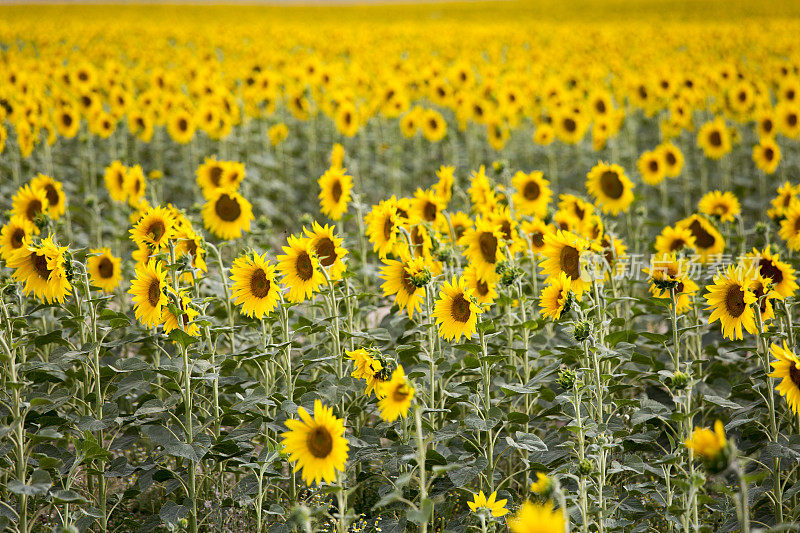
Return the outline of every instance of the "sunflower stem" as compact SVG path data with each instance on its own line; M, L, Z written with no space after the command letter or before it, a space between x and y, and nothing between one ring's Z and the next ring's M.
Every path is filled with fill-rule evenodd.
M421 407L417 404L414 408L415 426L416 432L417 458L419 477L419 509L424 513L426 508L426 503L428 499L426 475L426 461L427 445L424 438L421 419ZM424 514L424 518L420 528L422 533L427 533L428 527L428 515Z

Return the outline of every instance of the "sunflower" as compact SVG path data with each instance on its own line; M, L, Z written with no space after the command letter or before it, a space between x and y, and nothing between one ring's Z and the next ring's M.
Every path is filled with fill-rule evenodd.
M249 231L251 222L254 218L251 204L238 192L228 189L214 189L201 210L205 227L219 238L227 240L240 238L244 232Z
M552 225L546 223L537 217L532 219L523 221L520 225L520 230L527 238L530 250L533 255L540 255L544 248L544 236L554 231Z
M766 174L773 174L778 167L781 157L781 151L774 139L770 137L766 137L761 139L759 143L753 147L752 158L757 167Z
M793 185L787 181L784 184L778 187L776 197L771 200L772 209L768 210L768 215L774 219L779 219L785 216L787 210L795 200L797 200L800 193L800 185Z
M758 274L771 281L773 285L773 289L777 294L780 299L787 298L793 296L798 287L793 267L788 263L780 260L777 254L772 253L768 246L761 251L755 249L745 257L746 261L753 261L753 266L758 269Z
M696 457L701 458L706 461L714 461L727 446L727 441L723 425L721 421L717 420L714 425L714 429L695 427L691 437L685 441L686 447L692 451Z
M32 293L36 299L49 303L58 302L63 303L72 290L67 271L69 267L67 257L67 247L59 247L49 237L34 245L25 239L22 246L13 252L6 262L7 267L14 269L12 276L14 280L24 284L23 293L27 296Z
M183 144L189 143L194 135L196 127L194 119L191 113L184 109L178 109L171 113L167 120L167 130L170 136L176 143Z
M146 182L142 168L140 165L136 165L128 168L125 177L125 183L124 188L127 195L129 204L133 206L145 198L144 197L146 186Z
M353 137L358 132L360 123L359 120L360 119L358 111L355 106L350 102L343 102L334 113L334 122L338 131L347 137Z
M559 197L558 209L563 212L576 219L579 224L585 221L594 213L594 205L572 194L561 194Z
M552 125L544 123L537 126L534 131L532 137L533 142L541 146L548 146L554 141L556 133Z
M348 251L342 247L343 238L335 236L334 227L328 225L322 226L318 223L314 222L311 230L304 228L305 233L311 241L311 246L319 261L320 265L326 269L329 278L334 281L340 279L346 270L347 266L343 260Z
M441 114L437 111L432 109L427 109L421 115L420 122L423 135L429 142L439 142L444 138L447 132L447 126L445 121Z
M221 187L230 189L237 190L246 176L246 168L244 163L235 161L226 161L221 178Z
M507 521L511 533L563 533L565 529L565 520L563 510L555 510L552 502L548 501L542 504L534 503L527 501L522 504L516 515Z
M287 125L285 123L281 122L270 127L267 133L270 143L274 147L278 146L285 141L288 136L289 132Z
M574 113L570 111L563 111L553 118L553 123L555 130L555 135L563 142L567 144L577 144L582 140L586 133L589 125L583 116Z
M80 121L81 121L79 112L71 106L60 107L56 112L55 124L60 136L66 139L74 138L77 134L80 128Z
M800 358L790 350L785 340L782 347L774 343L770 346L770 352L777 360L770 363L773 368L773 372L769 374L769 377L783 380L775 388L781 395L785 397L792 411L796 414L800 414Z
M281 290L275 279L275 267L266 258L266 254L249 253L241 256L235 260L231 269L232 291L232 298L235 304L242 305L242 314L259 319L269 315L275 308L278 302Z
M444 207L446 206L452 198L452 194L454 182L454 175L455 167L451 166L441 166L436 172L438 180L432 187L437 197Z
M424 190L419 187L415 193L415 197L412 204L412 215L417 221L430 223L434 227L438 228L446 225L446 221L442 213L444 206L434 190L432 189Z
M572 291L579 300L583 293L590 285L590 281L583 271L582 256L591 249L591 244L583 238L568 231L559 230L544 236L544 248L541 254L544 258L540 263L544 275L554 278L563 273L570 279Z
M494 270L485 270L481 276L478 269L475 264L469 264L464 271L464 276L467 287L471 289L476 302L481 305L490 305L494 302L498 295L496 288L499 276Z
M336 221L341 219L343 215L347 210L347 206L351 199L351 193L353 185L353 178L346 174L346 169L331 167L317 180L320 187L319 199L321 212L332 220Z
M120 161L116 160L110 163L104 170L104 182L107 189L112 200L123 203L128 200L128 195L124 186L127 169Z
M497 263L503 259L503 235L500 224L494 223L479 216L475 223L475 227L467 229L459 241L460 244L466 247L463 253L476 267L479 275L483 276L485 272L495 269Z
M364 217L366 226L366 234L369 240L373 245L373 251L378 253L379 257L384 258L398 245L399 229L401 221L398 212L396 199L393 195L391 198L373 206L370 212Z
M119 284L121 279L120 258L113 255L108 247L99 249L91 249L91 254L86 261L86 265L92 284L97 287L108 293L112 293Z
M787 137L791 139L796 139L800 134L800 105L792 102L781 102L775 109L779 131Z
M44 190L40 189L35 189L28 185L24 185L18 189L16 193L12 198L12 216L18 216L25 219L30 222L35 224L37 216L46 211L48 206L47 196ZM38 227L34 226L36 235L40 232Z
M346 355L354 362L354 368L350 375L357 379L364 379L366 383L365 395L368 396L374 391L377 397L381 392L379 385L382 381L381 377L383 374L383 365L380 359L372 355L376 355L376 351L360 348L353 351L345 351Z
M666 142L656 147L655 151L661 158L663 162L664 172L667 177L672 178L678 177L681 173L684 163L684 156L678 147L671 142Z
M691 230L687 227L678 227L666 226L656 238L655 249L657 253L664 254L682 251L688 249L693 249L695 246L695 238Z
M756 132L761 139L774 137L776 133L776 124L774 114L771 110L763 110L757 114L755 118L756 124Z
M774 308L772 302L773 300L780 299L780 295L771 288L772 282L758 273L755 277L747 278L752 280L751 288L759 305L759 310L761 317L762 323L766 323L774 319Z
M278 261L277 269L283 275L282 284L289 289L287 296L289 301L296 303L309 299L313 292L326 282L325 276L319 265L319 261L313 249L311 239L290 235L287 240L287 246L282 247L284 254L277 257Z
M698 285L689 277L690 267L687 259L677 257L675 253L659 253L651 257L650 266L642 270L650 277L649 292L656 298L671 298L671 287L674 286L676 297L676 313L683 313L692 308L692 297L699 289Z
M289 460L296 463L293 471L302 470L302 479L310 486L313 482L319 485L322 481L333 483L336 477L336 471L344 472L348 454L349 446L345 433L344 422L334 416L332 408L323 406L320 400L315 400L313 419L303 407L298 407L298 414L301 420L290 419L286 421L287 431L281 434L284 453L289 454Z
M467 501L469 507L472 511L477 513L481 509L486 509L493 517L502 517L508 513L508 509L505 508L507 501L506 499L496 500L497 495L497 491L494 492L487 498L482 490L477 494L473 494L473 501Z
M731 151L732 145L731 135L723 119L719 117L713 121L705 123L700 129L698 133L697 143L702 149L707 158L714 159L720 159L726 154Z
M518 171L512 179L512 184L515 189L515 192L512 198L515 211L520 214L542 218L546 215L549 204L552 196L552 192L550 188L550 182L544 178L542 172L535 171L528 173Z
M676 229L681 229L685 228L690 230L695 240L694 248L699 256L699 261L703 263L708 262L710 258L722 254L725 248L725 241L722 235L709 220L702 216L696 214L680 221L676 225Z
M474 226L474 223L468 214L460 211L448 215L449 217L449 230L447 236L455 242L459 241L466 231Z
M752 335L756 332L755 313L750 304L757 300L752 288L753 281L745 278L743 270L730 265L723 273L719 273L714 277L713 284L707 287L706 299L712 312L709 318L709 324L719 320L722 326L722 333L725 338L736 339L743 339L742 328Z
M661 157L656 151L645 151L640 156L637 162L637 167L641 176L643 181L648 184L654 186L660 184L666 176L665 170L665 166Z
M182 331L191 336L198 336L200 332L199 326L194 322L195 318L199 315L199 311L193 307L187 290L180 291L180 298L175 298L175 291L170 287L167 288L168 293L172 295L174 304L176 300L179 300L179 310L177 305L172 306L179 314L174 313L170 306L165 306L163 310L162 319L165 334L177 329Z
M132 295L135 306L135 316L146 328L154 328L163 322L163 310L168 306L166 275L167 275L160 262L150 258L147 263L138 263L135 268L135 278L131 283L131 287L128 293Z
M143 247L145 246L157 252L167 247L169 240L174 239L176 229L172 212L167 208L159 206L154 208L150 208L139 220L130 231L131 238L138 246Z
M730 192L712 191L705 194L698 203L698 208L701 213L714 217L723 222L729 222L734 221L736 216L741 212L741 207L739 202L735 195Z
M470 196L473 211L480 213L487 213L493 211L498 202L496 193L491 183L485 173L485 168L482 164L477 172L473 172L470 178L471 185L467 192Z
M414 107L403 116L400 121L400 128L403 136L408 139L413 138L417 133L420 127L421 109L417 107Z
M472 290L468 288L464 279L453 277L451 282L444 282L434 309L433 315L437 320L439 327L439 336L446 340L458 340L463 336L469 338L475 333L477 326L477 316L483 312L473 301Z
M604 212L615 216L620 212L626 212L633 201L634 197L632 190L634 186L630 179L626 176L623 168L615 164L611 165L604 162L598 162L587 175L586 187L589 194L595 199L595 203Z
M406 418L407 412L410 407L414 397L415 390L407 381L402 365L398 365L392 373L391 378L387 381L381 382L377 385L380 390L380 399L378 403L381 418L388 422L393 422L399 417Z
M384 260L385 265L381 270L380 278L385 280L381 287L384 296L394 295L396 304L400 310L406 309L410 318L415 312L419 312L421 308L421 303L425 296L424 288L416 286L414 282L415 275L420 274L425 269L425 261L420 257L411 258L409 252L400 253L400 260L388 259Z
M542 310L542 315L550 318L554 321L558 321L564 313L568 312L570 308L572 299L571 287L572 283L570 278L564 272L560 272L557 276L550 276L548 279L548 284L542 291L540 297L540 307Z
M8 261L14 252L22 248L26 241L28 239L36 234L38 230L34 224L25 218L14 214L10 219L0 230L0 258Z
M63 186L61 182L57 181L50 177L39 173L36 177L31 180L30 185L32 189L44 191L47 201L46 211L51 219L56 220L66 213L66 197L63 191Z
M334 143L330 155L330 166L333 168L344 168L343 162L344 164L345 151L343 145L339 143Z
M202 273L206 273L208 268L204 258L207 252L204 243L203 237L192 229L190 224L184 227L182 224L176 224L178 228L175 238L175 253L176 259L187 255L191 255L191 267ZM191 272L185 272L182 278L188 283L192 283L197 274L196 272L194 277ZM184 217L178 217L179 220Z
M219 161L214 157L207 157L201 165L199 165L196 171L196 181L203 192L204 197L207 199L214 190L223 186L222 180L225 167L227 162Z

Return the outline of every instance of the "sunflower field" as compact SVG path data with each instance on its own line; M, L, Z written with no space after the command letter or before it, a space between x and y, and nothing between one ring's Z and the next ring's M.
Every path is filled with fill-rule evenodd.
M800 305L800 78L800 3L789 1L536 0L460 3L312 6L242 5L0 6L0 530L12 532L505 532L518 533L799 531L800 514Z

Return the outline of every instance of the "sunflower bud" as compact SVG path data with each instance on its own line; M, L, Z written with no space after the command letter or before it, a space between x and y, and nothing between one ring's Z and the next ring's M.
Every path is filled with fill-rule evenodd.
M420 288L425 286L431 281L432 277L430 270L426 266L422 270L418 271L413 274L411 279L412 283L415 287Z
M559 373L558 377L556 381L563 389L572 389L577 381L577 373L573 369L567 368L562 368Z
M304 213L300 218L300 224L301 226L312 225L314 221L314 219L311 214L308 213Z
M450 264L454 261L455 257L455 252L451 246L441 246L437 251L436 256L437 260L443 263Z
M593 467L591 463L588 459L584 458L579 462L578 467L578 473L582 476L587 476L591 474L593 470Z
M683 390L687 385L690 379L689 375L680 371L678 371L673 374L672 381L672 388L675 390Z
M45 211L41 211L35 216L33 221L36 226L41 232L46 233L48 228L51 224L51 220L49 216Z
M591 333L591 324L587 321L583 321L576 323L574 327L573 336L576 342L583 342L588 338Z
M496 175L500 175L507 167L508 166L506 161L504 160L497 160L492 163L492 168Z
M271 229L273 225L271 219L263 215L258 217L256 221L257 226L260 230L265 231Z

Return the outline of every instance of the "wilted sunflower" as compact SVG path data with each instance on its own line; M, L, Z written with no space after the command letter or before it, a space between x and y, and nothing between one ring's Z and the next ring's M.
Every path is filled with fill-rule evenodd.
M119 285L121 278L120 258L113 255L108 247L99 249L91 249L91 254L86 261L86 265L90 278L92 284L110 294Z
M354 362L354 368L350 375L357 379L364 379L366 383L365 395L368 396L374 391L377 397L382 393L378 385L382 382L381 377L383 368L383 364L378 358L374 357L375 351L369 351L363 348L360 348L353 351L345 351L346 355Z
M634 199L633 190L634 185L626 175L624 169L619 165L600 162L590 170L587 176L586 186L589 194L595 199L595 203L605 212L616 216L620 212L626 212Z
M347 266L343 260L348 251L342 247L343 238L335 236L334 227L328 225L322 226L318 223L314 222L311 230L304 228L305 233L311 241L311 246L317 256L320 265L326 269L330 279L334 281L340 279L346 270Z
M542 311L542 315L550 318L554 321L558 321L564 313L569 311L572 299L571 287L572 283L570 278L562 271L556 276L550 276L548 279L548 284L541 292L539 305Z
M8 261L13 252L22 248L26 240L38 233L35 225L27 219L17 215L13 215L7 223L0 230L0 258Z
M168 208L158 206L148 210L130 231L131 238L137 245L141 247L145 246L157 252L167 247L170 239L174 238L176 230L172 213Z
M724 192L718 191L712 191L705 194L698 203L698 208L701 213L714 217L723 222L729 222L734 221L736 216L741 212L741 207L739 201L734 194L728 191Z
M205 227L219 238L226 240L240 238L244 232L249 231L251 222L254 218L251 204L238 192L228 189L216 189L210 193L202 209L202 214Z
M287 240L287 246L283 246L284 255L278 256L278 269L282 275L282 284L289 289L287 296L288 300L295 303L307 300L318 287L326 282L325 276L320 267L318 259L312 247L311 239L290 235Z
M666 176L665 167L664 163L660 154L655 151L645 151L640 156L637 162L637 167L641 176L643 181L648 184L654 186L660 184Z
M28 185L21 186L12 199L12 216L19 216L33 223L40 213L46 212L48 205L47 194L41 189L35 189ZM34 231L38 235L39 231L38 226Z
M399 229L401 221L397 211L397 201L393 195L390 199L382 201L378 204L373 206L370 212L364 217L366 226L366 234L373 246L373 251L377 253L380 258L384 258L393 251L398 242Z
M320 192L318 196L320 203L320 210L332 220L339 221L347 210L347 206L351 199L351 193L353 185L353 178L346 173L346 169L332 167L327 170L319 179Z
M127 169L120 161L116 160L104 169L104 183L112 200L123 203L128 200L128 194L125 188L125 181Z
M31 180L30 184L32 189L42 190L45 194L47 201L46 211L51 219L56 220L62 216L66 210L66 197L63 190L63 184L50 177L40 173L36 177Z
M800 359L788 346L785 340L782 347L774 343L770 346L770 351L777 360L770 363L773 368L773 372L769 374L769 377L783 380L775 388L781 395L785 397L792 411L796 414L800 414Z
M745 261L753 261L758 273L766 279L770 279L773 285L773 289L781 299L793 296L798 287L793 267L788 263L780 260L777 254L773 254L769 247L765 247L761 252L754 248L752 252L746 256Z
M752 289L753 280L745 278L744 271L729 265L725 272L715 275L713 284L707 287L706 299L709 305L707 309L712 310L709 320L709 324L719 320L721 324L723 337L733 339L743 339L742 328L752 335L756 333L755 313L750 304L756 302L756 297Z
M49 237L36 244L31 243L25 240L23 246L14 251L6 263L8 267L14 270L12 277L17 281L24 284L23 291L26 296L32 293L36 299L49 303L58 302L63 303L72 290L67 271L71 267L67 264L67 247L59 247Z
M446 340L458 340L463 336L470 338L476 331L478 315L484 312L473 302L472 290L467 287L464 278L453 277L451 282L444 281L439 294L439 298L436 303L433 315L437 320L439 327L439 336Z
M657 253L662 254L675 253L683 251L687 249L693 249L695 246L695 238L691 231L686 227L678 227L666 226L656 238L655 247Z
M146 264L138 263L135 268L135 278L131 283L131 287L128 293L132 295L135 306L135 316L146 328L154 328L163 322L163 312L169 302L166 293L167 286L166 279L166 273L162 267L161 262L151 259Z
M472 289L472 293L477 303L483 305L490 305L494 302L498 295L496 288L499 276L494 270L485 270L481 276L478 269L474 264L470 264L465 269L463 274L468 288Z
M731 135L723 119L719 117L713 121L705 123L698 132L697 143L707 157L711 159L720 159L726 154L731 151L732 146Z
M676 229L689 229L694 237L694 247L699 257L699 261L703 263L707 262L710 258L722 254L725 248L725 241L722 235L710 221L703 216L695 214L676 223Z
M583 271L581 256L591 250L591 244L581 237L570 232L560 230L544 236L544 248L542 252L543 259L540 263L544 275L556 278L562 271L570 279L572 291L579 300L582 294L590 286L591 282Z
M550 188L550 182L544 178L542 172L535 171L528 173L518 171L512 179L512 184L515 189L515 192L512 198L515 211L519 214L542 218L546 216L548 207L552 196L552 192Z
M766 174L773 174L779 165L781 157L781 152L779 146L772 137L761 138L759 143L753 147L752 158L757 167Z
M399 260L389 259L384 260L385 265L381 270L380 278L385 280L381 287L384 296L394 295L396 304L400 310L405 309L410 317L421 309L421 303L425 296L425 288L416 286L414 280L415 275L422 273L425 267L424 259L417 257L411 258L409 253L405 252L400 254Z
M248 316L260 319L271 314L278 302L281 289L275 279L275 267L266 258L266 254L249 253L241 256L235 260L231 269L231 278L233 282L231 289L234 303L242 306L242 313Z
M408 384L402 365L398 365L393 372L390 380L379 383L377 387L380 389L380 399L378 403L381 418L388 422L393 422L399 417L406 418L407 412L410 407L414 397L415 389Z
M459 241L460 245L465 246L464 254L478 270L478 274L482 276L485 272L495 269L496 265L503 257L503 235L500 224L494 223L479 216L475 223L475 227L467 229Z
M313 419L303 407L298 407L298 414L301 420L290 419L286 421L286 426L290 430L281 434L283 449L289 456L290 461L295 462L294 471L302 469L302 479L308 484L324 482L333 483L336 478L336 471L344 472L348 454L349 445L344 433L344 422L333 415L332 408L323 406L320 400L315 400Z
M522 506L514 517L508 520L508 527L512 533L563 533L565 529L565 523L564 512L561 510L555 510L551 501L548 501L542 504L525 501Z

